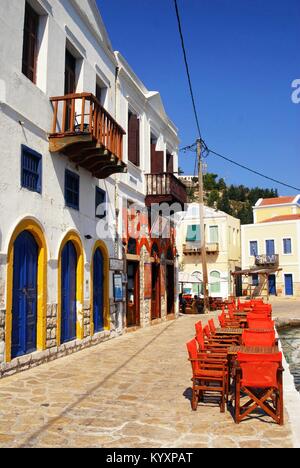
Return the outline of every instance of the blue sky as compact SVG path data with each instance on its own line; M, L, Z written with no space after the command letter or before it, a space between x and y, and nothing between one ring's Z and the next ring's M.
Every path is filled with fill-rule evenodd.
M293 80L300 78L300 0L178 0L186 46L202 134L208 146L234 160L296 187L300 187L300 104L294 104L291 99ZM182 146L193 143L197 136L180 43L173 0L97 0L102 17L115 50L120 50L140 78L150 90L160 91L167 112L178 128ZM217 173L229 183L266 187L276 187L282 195L296 192L260 178L234 166L214 156L208 156L208 171ZM186 173L194 173L194 154L180 154L180 165Z

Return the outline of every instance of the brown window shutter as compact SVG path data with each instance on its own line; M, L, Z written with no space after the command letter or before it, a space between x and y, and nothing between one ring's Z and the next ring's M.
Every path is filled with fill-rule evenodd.
M32 82L36 83L36 74L37 52L37 40L38 32L39 18L38 14L34 11L30 5L26 1L24 27L23 46L22 69L23 74L29 78Z
M162 174L164 171L164 152L162 151L156 151L156 144L152 144L151 147L151 173L154 174Z
M167 153L167 173L172 173L173 175L174 171L174 160L173 155L172 155L169 153Z
M128 122L128 160L135 165L139 167L140 161L140 123L138 117L130 112Z

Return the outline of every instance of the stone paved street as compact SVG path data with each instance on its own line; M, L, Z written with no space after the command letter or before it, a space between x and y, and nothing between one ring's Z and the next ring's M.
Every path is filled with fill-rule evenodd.
M200 316L183 316L176 321L172 321L128 334L95 347L0 381L0 447L209 447L293 447L288 419L284 427L279 427L264 415L236 425L230 413L221 414L217 405L209 404L199 407L197 412L192 412L189 402L191 369L187 357L185 342L193 337L194 324Z

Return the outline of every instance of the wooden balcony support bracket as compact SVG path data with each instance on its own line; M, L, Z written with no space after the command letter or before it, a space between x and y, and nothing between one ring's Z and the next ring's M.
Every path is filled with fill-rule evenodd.
M53 117L52 130L49 136L49 146L50 152L61 153L68 157L72 161L78 165L92 172L95 177L102 178L109 172L109 175L126 171L126 166L122 159L123 137L125 132L122 128L106 110L101 105L94 95L90 93L82 93L50 98L50 100L53 105Z

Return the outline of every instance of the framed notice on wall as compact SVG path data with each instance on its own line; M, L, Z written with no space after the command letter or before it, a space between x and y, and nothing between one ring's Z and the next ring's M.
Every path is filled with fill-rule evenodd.
M150 263L144 265L144 299L151 299L152 295L152 266Z
M114 298L114 301L117 302L122 302L124 297L123 293L123 289L122 274L114 274L113 277Z

